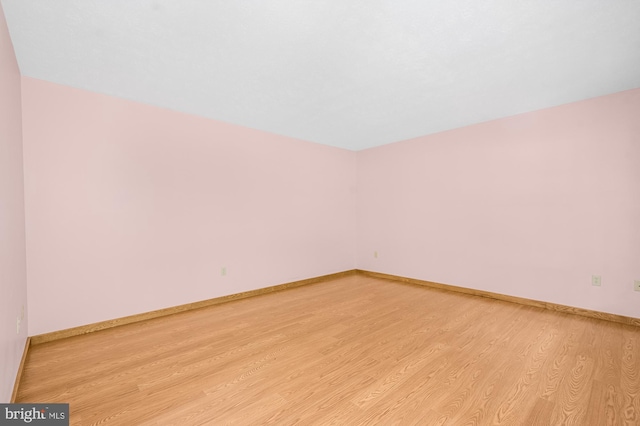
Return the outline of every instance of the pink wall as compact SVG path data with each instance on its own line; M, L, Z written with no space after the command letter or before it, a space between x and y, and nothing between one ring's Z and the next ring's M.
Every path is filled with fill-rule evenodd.
M0 402L5 403L9 401L27 335L27 294L25 252L22 141L20 74L7 28L3 10L0 4ZM25 310L19 335L16 326L17 318L22 316L23 305Z
M37 334L355 268L355 153L266 133L24 77L22 81L25 170L25 192L29 269L30 335ZM224 266L228 274L220 275Z
M640 280L640 89L471 126L358 152L357 263L359 268L636 317L640 317L640 292L633 292L633 280ZM591 275L602 275L602 287L591 287Z
M30 319L28 332L32 335L354 268L366 269L636 317L640 317L640 293L632 291L633 280L640 279L640 119L640 90L630 91L397 143L356 153L279 136L23 77L22 84ZM590 286L591 274L602 275L602 287ZM17 108L8 107L6 114L16 114Z

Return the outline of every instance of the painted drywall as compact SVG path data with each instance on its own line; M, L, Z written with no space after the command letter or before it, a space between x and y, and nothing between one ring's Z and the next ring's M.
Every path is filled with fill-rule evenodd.
M9 402L27 335L27 294L25 244L23 169L20 74L6 24L4 13L0 4L0 402ZM21 319L20 332L18 333L17 320Z
M297 140L25 77L22 81L24 133L25 193L29 269L30 335L52 331L355 268L355 152Z
M632 90L593 99L471 126L359 152L357 159L357 178L358 268L635 317L640 317L640 292L633 292L633 280L640 280L640 90ZM602 276L602 287L591 286L591 275Z

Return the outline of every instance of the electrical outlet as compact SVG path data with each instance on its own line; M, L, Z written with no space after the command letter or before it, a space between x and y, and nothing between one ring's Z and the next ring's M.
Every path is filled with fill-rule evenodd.
M592 275L592 286L601 286L601 276Z
M635 282L634 280L634 290L640 292L640 280L636 280Z
M21 321L19 315L17 318L17 323L16 321L17 326L16 331L17 329L16 333L18 334L20 333L20 329Z
M226 267L222 267L221 270L221 276L226 276L227 272Z
M374 251L374 258L378 258L378 252L376 251Z

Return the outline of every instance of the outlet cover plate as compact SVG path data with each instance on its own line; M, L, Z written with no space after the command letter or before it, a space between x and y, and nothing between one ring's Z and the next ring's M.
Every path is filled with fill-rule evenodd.
M593 275L592 278L592 286L601 286L601 276Z
M636 280L635 282L634 280L634 290L640 292L640 280Z

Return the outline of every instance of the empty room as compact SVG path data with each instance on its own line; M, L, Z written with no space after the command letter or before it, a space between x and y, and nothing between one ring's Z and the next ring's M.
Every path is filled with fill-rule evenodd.
M640 425L640 1L333 1L0 0L0 424L141 425Z

